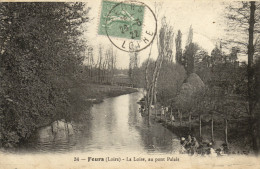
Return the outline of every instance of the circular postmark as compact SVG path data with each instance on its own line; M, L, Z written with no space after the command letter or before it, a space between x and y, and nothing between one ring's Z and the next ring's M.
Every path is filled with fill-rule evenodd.
M157 29L157 20L154 13L149 6L141 2L135 1L124 2L126 1L114 4L112 8L108 12L105 22L105 31L108 38L113 45L119 49L123 51L130 52L138 52L148 47L153 41L156 35Z

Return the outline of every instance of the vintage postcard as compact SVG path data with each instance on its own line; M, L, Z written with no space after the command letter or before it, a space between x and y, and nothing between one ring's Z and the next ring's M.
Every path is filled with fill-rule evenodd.
M140 168L170 168L196 168L200 169L217 168L260 168L259 152L260 148L260 9L260 1L160 0L117 0L51 1L0 1L0 169L45 169Z

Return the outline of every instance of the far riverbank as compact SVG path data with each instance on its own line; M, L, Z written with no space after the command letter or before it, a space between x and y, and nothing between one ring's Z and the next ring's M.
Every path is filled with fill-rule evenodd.
M115 97L118 96L133 93L139 91L137 89L128 87L112 85L97 84L93 83L88 83L83 81L71 89L70 90L70 98L72 101L71 110L74 110L67 116L69 116L68 121L69 121L78 117L79 117L89 111L93 104L97 104L102 103L105 98ZM57 120L64 119L66 119L66 117L58 117L54 119L52 118L48 118L44 117L43 119L38 122L37 128L43 127L49 125L53 122Z

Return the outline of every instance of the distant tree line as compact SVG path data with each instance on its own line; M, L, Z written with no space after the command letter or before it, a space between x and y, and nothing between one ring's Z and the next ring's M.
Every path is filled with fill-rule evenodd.
M117 55L116 51L115 50L114 51L112 46L106 49L100 45L99 44L97 58L95 61L94 56L95 49L91 47L88 48L88 51L86 55L83 67L83 75L88 81L93 83L108 84L113 84L114 76L116 71Z

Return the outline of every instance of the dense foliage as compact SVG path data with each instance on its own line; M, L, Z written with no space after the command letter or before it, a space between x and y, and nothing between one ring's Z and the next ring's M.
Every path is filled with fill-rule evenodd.
M11 147L30 136L36 127L47 124L62 117L69 121L71 115L70 112L72 106L70 106L73 101L73 96L70 89L73 84L83 59L82 54L84 49L81 37L82 32L78 29L80 25L88 20L87 15L88 9L86 9L82 3L1 3L0 8L0 80L0 118L1 122L0 131L0 146Z

